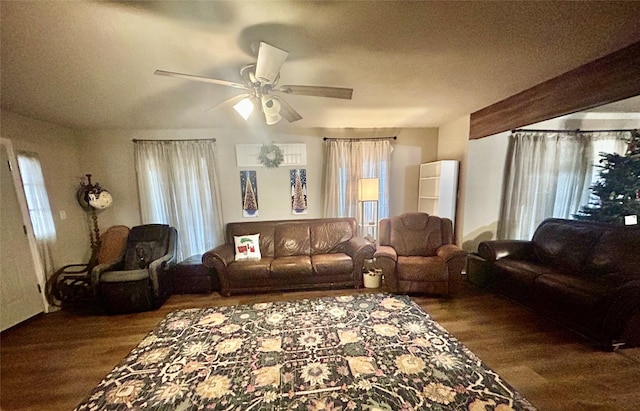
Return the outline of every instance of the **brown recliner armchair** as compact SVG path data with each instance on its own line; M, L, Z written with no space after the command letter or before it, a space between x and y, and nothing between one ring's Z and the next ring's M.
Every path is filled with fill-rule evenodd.
M374 256L378 267L382 268L385 284L392 293L422 293L440 295L447 295L449 291L450 280L456 281L461 276L461 272L466 263L467 253L454 244L452 223L450 219L413 212L381 220L380 225L379 245Z

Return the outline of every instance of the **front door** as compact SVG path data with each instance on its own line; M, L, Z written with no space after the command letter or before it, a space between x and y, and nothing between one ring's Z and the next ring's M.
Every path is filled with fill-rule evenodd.
M39 313L44 311L44 303L40 290L34 257L23 221L23 216L12 173L19 173L9 144L3 139L0 144L1 148L0 161L0 256L0 332ZM13 165L13 171L11 171L9 164L11 158Z

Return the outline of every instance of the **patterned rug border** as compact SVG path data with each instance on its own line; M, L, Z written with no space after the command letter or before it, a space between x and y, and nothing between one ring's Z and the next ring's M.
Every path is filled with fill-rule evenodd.
M85 400L76 407L75 411L148 409L161 410L371 410L397 410L408 411L428 408L436 410L518 410L535 411L535 407L492 370L408 296L385 293L368 293L174 310L166 315L124 359L105 377Z

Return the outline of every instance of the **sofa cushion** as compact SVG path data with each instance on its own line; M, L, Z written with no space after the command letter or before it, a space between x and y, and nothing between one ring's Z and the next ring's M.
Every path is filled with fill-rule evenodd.
M408 281L415 281L419 282L428 281L449 281L449 276L447 266L443 259L436 257L408 256L399 256L396 267L397 276L403 280Z
M274 255L277 259L281 257L310 255L310 229L308 223L280 223L275 225L274 250Z
M554 221L545 221L536 230L532 239L533 243L534 252L538 260L545 264L551 265L559 268L570 274L577 275L587 274L587 270L585 266L588 258L595 244L602 234L603 230L576 224L567 224L566 222Z
M529 302L534 300L535 279L544 273L553 274L560 271L553 267L528 261L517 260L509 258L503 258L496 261L494 268L490 274L490 287L510 297L523 302Z
M568 305L579 306L583 308L589 307L601 304L604 298L609 295L617 286L607 281L602 281L595 277L589 276L577 277L572 275L561 273L556 273L552 274L546 274L538 276L535 280L536 291L538 298L549 301L553 300L557 301L561 301L563 305Z
M298 256L276 257L271 263L271 273L272 277L287 277L292 279L292 284L298 282L297 280L301 277L307 278L313 274L313 272L310 255L300 255Z
M350 256L344 253L332 253L328 254L322 254L312 255L311 260L314 272L319 276L332 275L347 275L353 272L353 261Z
M640 227L618 227L604 233L593 249L588 262L590 270L595 274L605 274L613 272L622 272L640 279Z
M448 241L443 241L442 221L439 217L433 217L423 213L406 213L400 216L393 217L389 219L389 244L381 244L393 246L399 256L435 256L438 248L444 244L448 244Z
M264 257L259 260L249 260L237 261L228 265L226 274L229 281L249 287L255 282L264 282L268 280L270 276L270 266L273 258L269 257Z
M601 281L599 278L587 275L583 276L578 276L562 273L539 275L535 280L536 305L545 311L551 312L561 319L567 319L581 330L591 328L599 328L602 321L607 313L613 298L615 286L607 281Z
M310 251L312 255L332 253L344 253L346 250L346 243L354 236L354 229L348 220L329 222L315 223L310 226Z
M508 258L504 258L496 261L495 263L496 271L494 280L499 281L507 277L515 282L520 283L524 286L529 287L533 285L535 278L543 274L553 274L559 271L556 268L538 263L523 260L519 260Z

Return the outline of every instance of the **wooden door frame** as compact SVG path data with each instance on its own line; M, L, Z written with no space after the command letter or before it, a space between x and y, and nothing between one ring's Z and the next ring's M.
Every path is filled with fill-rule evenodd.
M640 95L640 42L636 42L618 51L602 57L475 112L470 115L470 140L477 139L536 123L553 118Z

